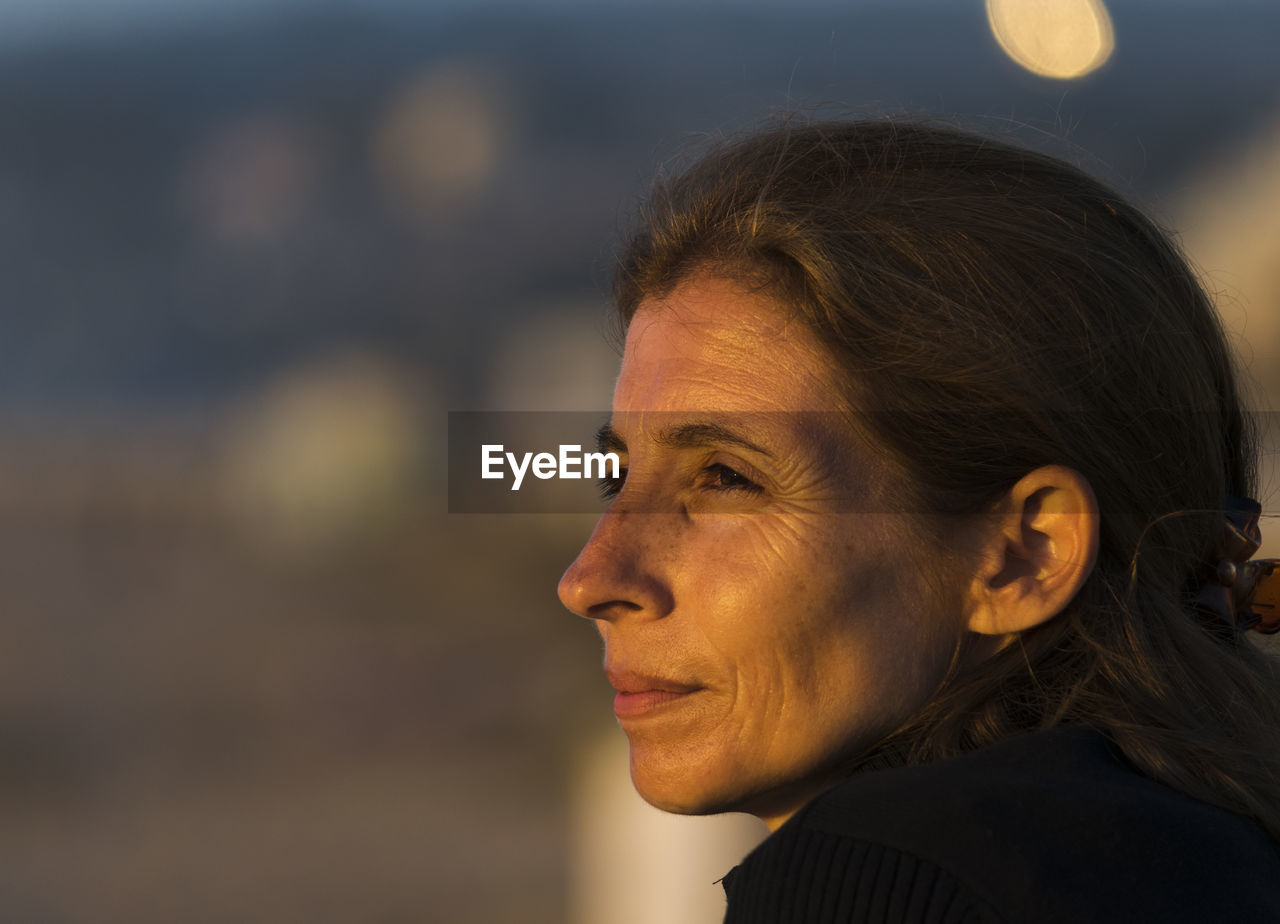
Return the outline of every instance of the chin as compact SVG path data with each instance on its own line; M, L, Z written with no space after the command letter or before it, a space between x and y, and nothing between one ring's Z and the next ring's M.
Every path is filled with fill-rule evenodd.
M695 816L739 812L753 815L769 824L771 819L785 819L837 781L838 777L820 780L808 777L790 781L750 779L741 774L692 764L658 767L637 758L633 749L631 760L631 778L636 791L649 804L667 813Z
M648 804L668 813L694 816L741 812L764 817L774 811L780 799L777 793L739 775L696 765L657 768L637 759L633 751L631 763L631 778L636 791Z
M659 770L637 759L633 750L631 762L631 778L636 791L647 803L665 812L683 815L706 815L739 810L731 786L718 784L714 776L686 766Z
M649 786L632 778L637 792L648 804L665 812L673 814L694 816L718 814L740 810L732 799L717 798L710 794L692 791L690 787L684 787L677 785L665 785Z

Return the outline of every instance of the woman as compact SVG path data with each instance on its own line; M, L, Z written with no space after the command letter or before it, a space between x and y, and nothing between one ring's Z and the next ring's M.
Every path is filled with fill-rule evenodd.
M684 174L659 184L621 258L614 291L627 335L611 420L600 441L625 460L608 509L559 586L563 602L598 626L637 790L653 805L677 813L754 812L774 833L725 879L729 921L1280 921L1280 686L1274 666L1242 637L1275 594L1264 562L1245 563L1257 547L1254 440L1216 313L1171 243L1118 196L1064 163L985 139L925 125L873 122L788 125L713 150Z

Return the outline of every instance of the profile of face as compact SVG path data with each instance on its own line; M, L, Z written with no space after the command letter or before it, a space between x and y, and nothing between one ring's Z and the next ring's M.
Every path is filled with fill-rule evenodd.
M631 775L640 794L653 805L677 813L752 812L774 827L842 776L848 761L905 720L940 685L963 634L961 607L922 572L929 562L909 513L893 512L874 447L855 432L835 365L813 336L767 296L717 278L698 277L678 287L668 298L643 302L630 324L607 438L626 466L609 507L559 585L560 598L572 612L593 620L604 641L606 674L617 692L614 710L629 740Z

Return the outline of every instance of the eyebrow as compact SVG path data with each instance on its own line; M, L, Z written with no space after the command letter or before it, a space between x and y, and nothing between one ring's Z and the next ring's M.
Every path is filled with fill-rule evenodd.
M709 422L697 422L661 429L653 438L654 442L667 448L678 449L700 448L711 446L734 446L772 458L772 453L723 425ZM610 424L606 424L597 431L596 442L600 451L627 452L627 445L619 433Z

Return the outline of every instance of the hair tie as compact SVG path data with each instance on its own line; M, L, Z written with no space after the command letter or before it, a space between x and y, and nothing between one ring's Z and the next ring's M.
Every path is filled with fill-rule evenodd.
M1228 495L1224 501L1221 533L1206 558L1202 584L1195 597L1194 604L1217 614L1240 630L1250 629L1266 634L1280 632L1280 559L1249 560L1261 545L1260 526L1261 506L1256 500Z

